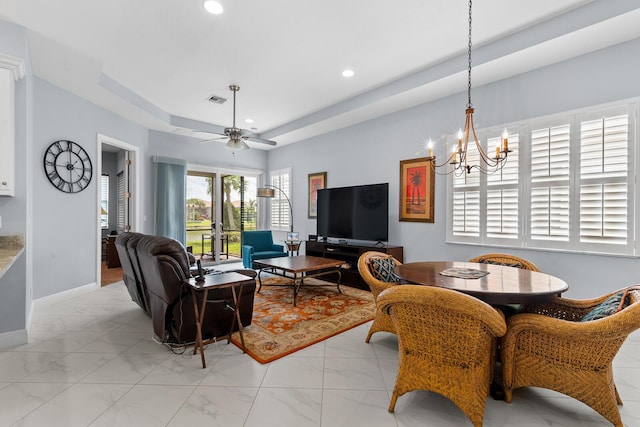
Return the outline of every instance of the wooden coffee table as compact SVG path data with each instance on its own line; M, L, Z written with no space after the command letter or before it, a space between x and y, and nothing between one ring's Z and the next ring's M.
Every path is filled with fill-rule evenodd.
M294 290L293 301L295 307L297 303L297 296L301 287L304 283L304 279L331 274L337 274L338 278L336 284L338 292L341 293L340 287L341 275L340 267L345 264L345 261L320 257L302 255L301 256L283 257L254 260L254 263L259 267L258 278L259 283L258 294L262 286L261 275L263 271L292 280L292 282L276 286L292 286ZM313 285L316 286L333 286L333 283L329 285Z

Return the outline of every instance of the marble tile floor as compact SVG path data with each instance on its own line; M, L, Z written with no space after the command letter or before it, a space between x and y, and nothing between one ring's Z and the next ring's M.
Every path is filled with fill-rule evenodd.
M39 308L35 314L28 344L0 351L0 426L182 426L189 425L263 427L345 427L471 426L470 421L451 402L436 394L421 391L408 393L398 399L395 415L387 412L397 366L397 339L391 334L377 333L368 345L364 341L370 324L361 326L269 364L261 365L226 341L206 347L208 369L202 369L199 356L190 353L177 354L152 339L151 321L131 299L121 281L73 299ZM584 426L593 427L610 425L604 418L578 401L548 390L529 388L515 391L512 405L488 397L484 426ZM626 342L615 360L616 382L625 405L620 408L625 427L640 426L640 333L635 333Z

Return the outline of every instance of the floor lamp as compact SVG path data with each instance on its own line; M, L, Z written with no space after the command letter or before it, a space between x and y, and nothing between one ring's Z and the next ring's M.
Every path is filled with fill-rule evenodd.
M293 215L292 206L290 200L285 192L281 189L276 186L267 184L263 187L257 188L257 194L256 192L257 197L262 198L275 198L275 190L278 190L286 199L289 205L290 211L290 231L293 232Z

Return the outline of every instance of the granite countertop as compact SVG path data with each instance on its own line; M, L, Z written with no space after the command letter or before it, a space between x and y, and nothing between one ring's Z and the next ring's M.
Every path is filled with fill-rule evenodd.
M24 249L24 237L17 235L15 236L0 236L0 277L2 277Z

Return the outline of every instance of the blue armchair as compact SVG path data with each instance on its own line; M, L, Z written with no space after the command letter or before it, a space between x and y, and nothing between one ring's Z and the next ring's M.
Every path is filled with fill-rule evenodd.
M284 246L275 244L273 242L272 233L269 229L265 231L242 231L242 256L243 266L246 268L254 268L253 261L260 259L279 257L284 257L288 256L288 253L284 251Z

